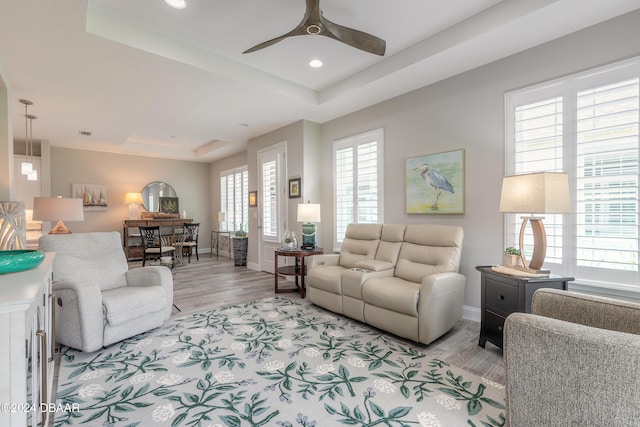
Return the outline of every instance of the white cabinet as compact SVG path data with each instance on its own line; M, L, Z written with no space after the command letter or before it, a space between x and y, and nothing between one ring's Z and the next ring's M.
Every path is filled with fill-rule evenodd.
M52 265L55 254L47 253L43 262L36 268L22 272L0 275L0 342L4 345L0 346L0 426L37 426L46 425L48 412L40 410L49 406L41 404L51 402L52 394L55 337L51 336L54 330L54 298L52 294Z

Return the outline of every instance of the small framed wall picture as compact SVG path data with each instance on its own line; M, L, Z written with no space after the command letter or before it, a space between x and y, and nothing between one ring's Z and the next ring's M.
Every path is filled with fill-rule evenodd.
M72 188L73 198L78 198L82 199L83 207L84 211L107 211L107 185L83 184L72 184Z
M250 191L249 194L248 206L251 207L257 207L257 191Z
M301 183L301 178L296 178L294 179L290 179L289 182L289 198L301 198L301 189L300 191Z
M180 210L179 209L179 201L178 197L165 197L159 196L159 210L161 213L179 215Z

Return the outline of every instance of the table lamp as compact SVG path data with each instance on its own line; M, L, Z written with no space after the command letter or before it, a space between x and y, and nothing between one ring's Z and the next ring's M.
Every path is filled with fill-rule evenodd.
M68 234L72 232L64 225L63 221L84 221L84 215L82 199L74 198L50 197L34 197L33 219L39 221L57 221L56 225L52 228L49 234Z
M303 223L302 228L302 242L301 249L306 250L311 250L316 249L316 227L315 223L321 222L321 215L320 204L314 204L309 203L305 204L298 204L297 221Z
M542 268L546 252L546 235L543 223L543 216L537 216L533 214L557 214L570 212L570 203L568 175L564 173L544 172L509 176L503 178L502 188L499 211L505 213L530 213L532 216L524 216L519 235L519 246L524 270L533 273L550 273ZM529 221L533 232L534 246L531 261L527 262L524 249L524 238L526 226Z
M225 221L226 216L225 212L221 212L223 211L217 213L217 216L218 230L221 231L221 226Z
M125 201L124 203L129 205L129 219L138 219L138 205L143 204L142 194L138 192L127 192L125 197Z

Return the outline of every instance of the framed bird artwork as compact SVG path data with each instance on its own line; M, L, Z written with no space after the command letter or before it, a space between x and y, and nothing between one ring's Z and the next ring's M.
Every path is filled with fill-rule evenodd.
M406 213L411 214L464 214L464 149L425 155L406 159Z

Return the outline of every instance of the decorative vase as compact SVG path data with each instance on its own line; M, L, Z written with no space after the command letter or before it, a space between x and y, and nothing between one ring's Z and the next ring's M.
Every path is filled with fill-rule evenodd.
M248 243L248 237L239 237L235 236L232 238L233 242L234 264L236 266L246 266L247 259Z
M288 250L292 251L297 249L298 244L297 243L297 239L296 234L292 231L286 231L283 236L281 244L281 248L284 250Z
M521 267L522 265L521 259L520 255L514 255L503 253L503 265L507 267Z

